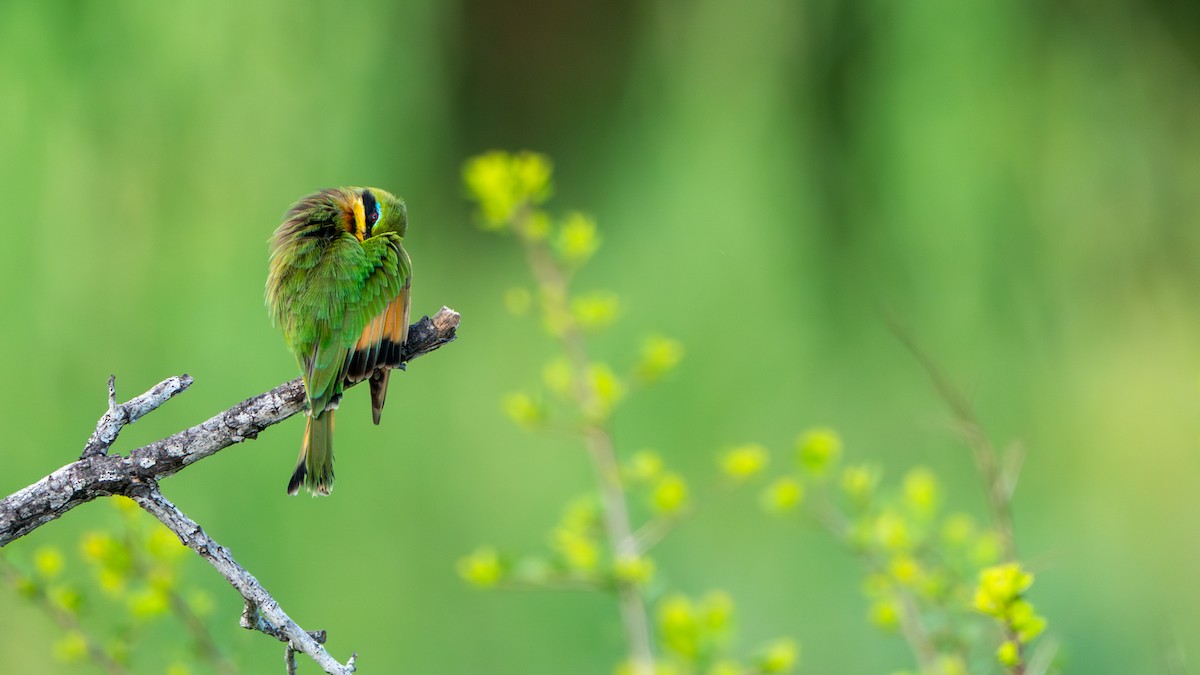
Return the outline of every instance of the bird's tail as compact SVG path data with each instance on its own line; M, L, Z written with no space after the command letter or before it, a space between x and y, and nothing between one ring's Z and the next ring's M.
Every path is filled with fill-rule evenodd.
M372 412L374 424L380 424L382 410L386 401L388 382L391 369L385 367L375 371L369 382L372 402Z
M312 495L327 495L331 492L334 478L332 441L334 422L334 410L327 410L318 416L310 415L306 417L306 428L301 452L296 467L288 484L288 495L295 495L302 484Z

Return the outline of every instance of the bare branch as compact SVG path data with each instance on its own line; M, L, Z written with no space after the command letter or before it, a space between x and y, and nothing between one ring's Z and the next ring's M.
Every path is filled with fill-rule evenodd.
M185 374L180 376L168 378L147 392L123 404L116 404L115 385L115 375L111 375L108 382L109 400L109 408L97 423L96 429L90 437L81 454L81 458L106 454L108 449L115 441L123 426L134 423L143 416L156 409L172 397L185 390L192 384L193 378Z
M59 517L74 507L98 497L126 493L133 482L153 482L172 475L186 466L236 443L255 438L263 429L281 422L304 408L304 391L302 379L298 378L242 402L200 424L167 438L134 450L128 458L117 455L92 454L60 468L49 475L0 501L0 547ZM423 318L411 327L404 353L405 361L424 355L455 339L460 316L444 306L433 318ZM174 379L182 383L187 376L181 376L164 382L124 406L140 401L145 405L157 398L159 404L169 398L161 389Z
M252 604L265 621L270 622L271 629L262 632L285 641L293 649L307 654L330 675L348 675L354 672L353 659L344 665L335 660L311 634L301 629L282 609L277 602L261 585L256 578L237 563L227 549L221 546L205 533L202 528L162 495L155 484L138 483L132 488L130 496L143 508L176 534L183 543L213 565L244 598L248 607ZM259 629L260 622L253 627Z
M285 662L289 672L295 672L294 650L307 654L329 674L346 675L355 671L356 654L342 665L324 650L325 631L307 632L300 628L251 574L235 562L231 555L160 493L157 482L233 444L256 438L261 431L303 410L305 402L303 381L298 378L244 401L203 422L167 438L133 450L128 457L107 454L123 427L152 411L193 384L191 376L183 375L166 379L151 390L123 404L116 404L115 377L109 377L109 410L101 417L79 460L62 467L38 481L0 500L0 548L81 504L102 496L123 495L130 497L179 536L182 542L208 561L239 591L247 605L241 621L243 627L257 630L286 643ZM445 306L433 318L425 317L410 327L403 353L403 363L428 353L454 340L461 316Z

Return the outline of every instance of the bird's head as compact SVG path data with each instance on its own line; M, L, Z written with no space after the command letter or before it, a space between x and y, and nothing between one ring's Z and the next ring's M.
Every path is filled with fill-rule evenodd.
M381 232L391 231L398 233L401 237L405 236L407 227L407 212L405 202L388 192L377 188L355 188L351 207L353 214L353 234L361 241Z

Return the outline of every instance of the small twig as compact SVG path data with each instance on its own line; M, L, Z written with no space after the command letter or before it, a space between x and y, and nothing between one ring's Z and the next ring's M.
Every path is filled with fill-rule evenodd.
M252 603L261 621L256 623L255 628L278 639L285 640L294 649L305 653L330 675L348 675L354 672L353 658L344 665L335 660L311 634L301 629L283 610L257 579L235 561L229 551L210 538L200 526L184 514L160 492L154 483L136 485L129 496L178 536L183 543L213 565L244 598L248 606ZM263 622L268 622L273 630L262 630Z
M937 672L937 649L922 619L919 608L914 597L906 589L899 589L897 593L902 605L902 611L899 622L902 634L912 650L922 673L929 673Z
M689 514L685 513L670 517L661 517L650 520L637 529L632 535L638 555L644 555L660 542L680 521Z
M812 509L807 512L812 519L838 541L843 543L861 560L868 570L878 573L885 571L888 565L871 549L856 547L851 541L852 521L830 498L825 489L819 489L812 497ZM922 619L920 609L914 596L902 586L896 586L896 596L901 605L899 620L900 631L913 654L922 672L935 672L938 651L932 635Z
M1018 476L1016 472L1020 468L1019 454L1004 465L992 443L983 430L970 401L962 392L942 371L938 365L916 342L895 317L888 315L887 322L893 333L915 358L928 375L935 388L952 413L960 433L972 451L977 469L984 482L989 507L1002 542L1006 560L1017 560L1012 511L1012 498Z
M123 404L116 404L115 375L110 375L108 382L108 409L97 423L95 430L88 440L81 454L81 459L105 455L125 425L134 423L144 415L156 409L172 397L188 388L193 382L193 378L186 374L166 379L147 392Z
M555 590L566 591L582 591L591 592L612 587L598 580L578 579L573 580L566 578L548 578L540 580L515 580L502 582L493 587L499 590L513 592L521 592Z
M244 598L244 607L240 622L241 627L250 630L256 630L285 643L289 642L290 638L271 622L262 616L253 600ZM316 642L323 645L327 639L327 632L324 630L306 631Z
M1027 675L1045 675L1049 670L1051 666L1059 648L1059 642L1051 636L1041 641L1028 660Z

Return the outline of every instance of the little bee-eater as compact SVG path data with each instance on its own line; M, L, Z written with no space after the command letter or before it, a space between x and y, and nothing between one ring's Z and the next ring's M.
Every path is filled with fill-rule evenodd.
M402 349L408 333L412 267L402 243L408 225L405 202L385 191L375 188L329 188L302 198L288 212L270 240L270 263L265 295L273 321L281 327L287 345L296 358L306 388L307 410L306 426L300 457L286 489L294 495L302 484L312 495L329 495L334 479L332 438L335 412L346 384L369 378L374 423L378 425L385 400L390 369L402 366Z

